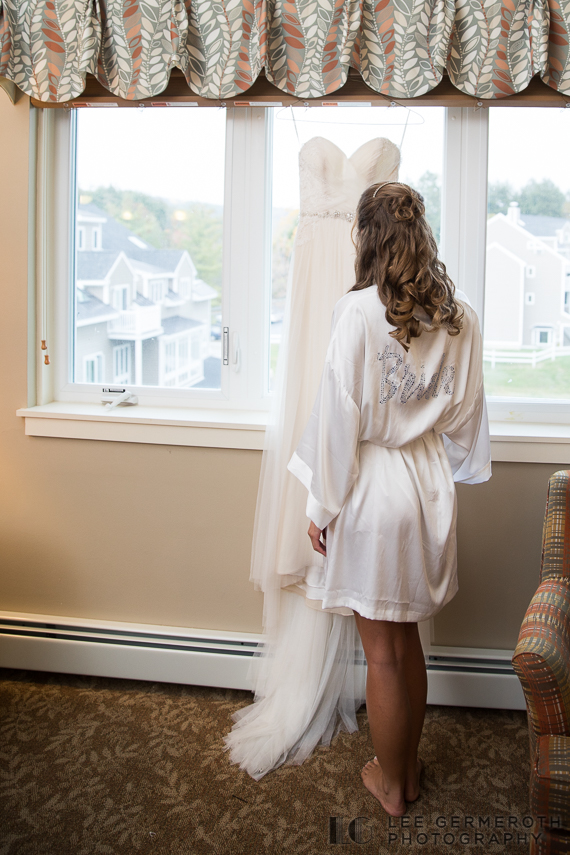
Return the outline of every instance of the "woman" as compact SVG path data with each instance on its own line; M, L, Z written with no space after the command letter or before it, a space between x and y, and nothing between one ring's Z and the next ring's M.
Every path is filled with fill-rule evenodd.
M288 468L309 490L307 506L313 548L326 557L323 609L352 607L368 663L367 709L376 757L363 768L363 782L390 815L400 816L418 796L421 764L417 754L425 712L428 679L416 622L432 617L457 593L455 480L475 484L490 478L490 448L482 374L482 346L477 317L469 305L457 299L427 222L422 197L405 184L385 181L364 191L356 212L356 285L335 305L332 333L318 394L309 422Z

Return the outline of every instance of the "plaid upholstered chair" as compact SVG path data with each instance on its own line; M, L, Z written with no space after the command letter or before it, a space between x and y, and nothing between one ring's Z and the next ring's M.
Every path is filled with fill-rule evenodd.
M523 688L528 712L531 762L530 793L530 812L536 818L530 850L531 855L570 853L570 471L561 471L554 474L549 481L543 536L543 551L539 586L526 612L512 661Z

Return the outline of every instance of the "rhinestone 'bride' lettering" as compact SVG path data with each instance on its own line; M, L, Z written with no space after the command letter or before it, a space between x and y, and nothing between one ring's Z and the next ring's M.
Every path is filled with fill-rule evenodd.
M388 344L386 345L383 354L378 354L378 358L382 363L382 375L381 386L380 403L385 403L396 394L401 383L401 379L396 382L391 379L403 363L403 359L399 354L390 352ZM389 360L395 360L395 363L387 370L387 364Z
M383 353L378 353L378 359L382 364L382 373L379 403L383 404L390 400L401 388L400 402L406 404L414 395L417 400L433 398L437 398L442 390L447 395L453 395L453 382L455 378L455 365L445 365L446 353L442 355L437 369L432 375L426 388L426 378L423 364L419 380L416 386L417 376L408 364L404 364L403 358L399 354L391 352L387 344ZM403 364L403 374L398 377L398 374Z

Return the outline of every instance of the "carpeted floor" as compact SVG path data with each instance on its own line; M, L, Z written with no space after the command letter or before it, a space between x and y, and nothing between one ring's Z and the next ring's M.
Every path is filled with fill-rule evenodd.
M228 761L221 739L231 726L231 713L252 701L247 692L0 669L0 855L132 855L293 855L344 852L375 853L528 853L528 735L525 712L429 707L420 751L426 766L421 797L401 820L390 820L361 784L360 769L373 755L364 707L359 714L360 732L338 735L330 748L321 747L303 766L285 766L256 783Z

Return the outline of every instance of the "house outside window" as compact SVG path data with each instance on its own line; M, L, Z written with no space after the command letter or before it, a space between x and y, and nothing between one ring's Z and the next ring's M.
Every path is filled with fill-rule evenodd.
M570 224L570 171L564 154L570 133L570 122L553 111L528 108L509 112L504 106L489 111L489 153L487 199L488 204L485 295L484 352L485 387L491 408L503 401L515 400L518 412L525 406L530 422L546 411L539 401L570 402L570 360L567 317L570 312L570 291L567 274L570 255L567 237ZM548 165L538 163L534 152L543 148L550 151ZM532 291L526 291L527 279L532 281Z

